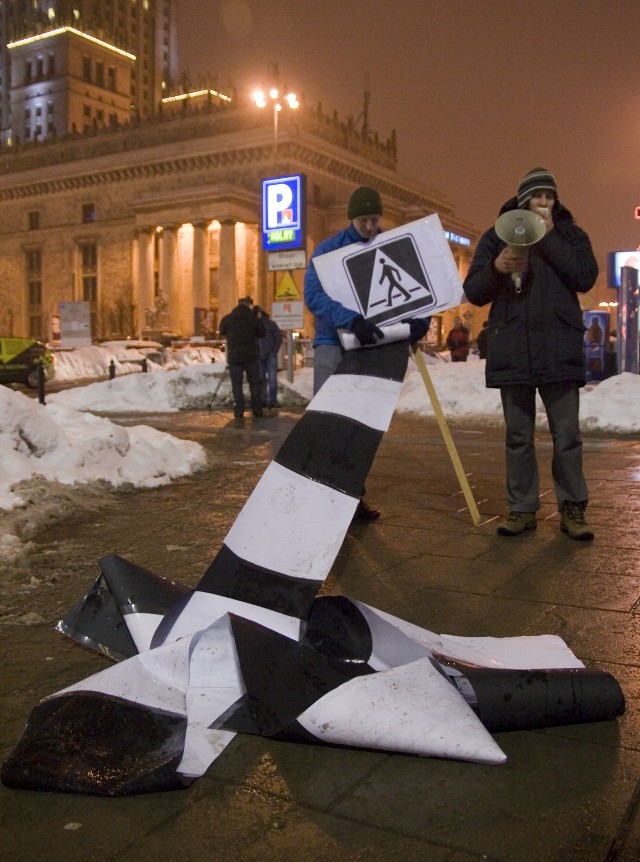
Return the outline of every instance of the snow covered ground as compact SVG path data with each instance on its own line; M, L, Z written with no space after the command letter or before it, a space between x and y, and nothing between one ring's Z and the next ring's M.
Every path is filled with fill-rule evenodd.
M156 487L206 466L206 454L199 444L182 440L143 424L127 428L108 419L108 414L166 412L231 407L230 377L225 372L224 354L212 346L190 346L164 352L162 365L149 358L161 351L148 347L141 351L121 341L56 353L56 381L108 376L112 360L117 377L48 394L44 405L16 390L0 386L0 562L12 562L28 547L28 539L49 521L57 488L62 498L72 488ZM484 362L472 355L467 363L449 363L446 355L426 357L430 375L446 418L501 422L500 394L484 386ZM619 435L640 433L640 376L626 373L586 387L581 394L581 422L584 430ZM426 417L434 413L415 362L411 360L397 410ZM311 398L313 368L296 369L293 383L287 382L285 371L279 374L279 399L283 407L301 407ZM43 484L48 485L47 506L39 505ZM545 424L544 410L539 403L540 426ZM141 362L147 356L147 373L141 373ZM19 510L20 519L10 517Z

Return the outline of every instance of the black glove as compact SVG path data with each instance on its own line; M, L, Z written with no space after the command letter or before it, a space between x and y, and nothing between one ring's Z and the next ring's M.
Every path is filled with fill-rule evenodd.
M414 318L403 321L410 325L410 343L412 344L422 339L428 331L431 318L422 319Z
M359 341L362 346L369 345L375 345L377 342L376 335L381 339L385 336L381 329L371 322L367 320L361 315L357 315L353 320L351 324L351 330Z

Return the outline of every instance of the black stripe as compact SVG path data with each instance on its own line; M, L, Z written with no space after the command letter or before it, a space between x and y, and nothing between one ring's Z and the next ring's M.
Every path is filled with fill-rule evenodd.
M409 341L400 341L374 348L365 348L346 351L339 365L334 373L371 376L403 382L407 368L409 353Z
M157 712L148 707L98 693L73 692L41 703L33 709L23 735L9 758L2 766L1 780L4 785L11 788L111 796L164 791L186 786L192 782L175 772L183 754L187 720L181 716Z
M189 591L188 587L153 573L113 553L98 560L100 567L123 614L136 613L163 614L178 600Z
M612 675L596 668L532 670L483 668L465 666L454 661L446 663L458 668L471 685L478 704L470 704L490 733L532 729L608 720L623 714L625 710L625 700L619 685Z
M351 664L355 662L368 662L372 653L372 637L369 625L359 608L347 596L321 596L314 602L304 628L304 640L314 648L330 657L333 662L347 662Z
M57 623L57 629L74 640L105 655L113 660L119 661L136 655L138 651L125 623L120 607L103 575L100 575L80 602L68 611L64 618Z
M343 416L315 411L309 411L302 416L282 445L274 461L282 466L334 489L357 498L361 495L364 484L382 437L384 433Z
M231 623L242 676L247 693L238 709L238 724L246 733L253 725L259 734L270 736L280 732L321 697L351 679L374 672L369 666L360 662L351 664L340 661L334 662L305 643L299 643L243 618L230 614ZM224 724L225 730L237 730L233 715Z
M232 551L225 543L205 573L197 587L197 591L207 592L248 603L301 619L306 617L322 581L292 577L274 572L243 560Z

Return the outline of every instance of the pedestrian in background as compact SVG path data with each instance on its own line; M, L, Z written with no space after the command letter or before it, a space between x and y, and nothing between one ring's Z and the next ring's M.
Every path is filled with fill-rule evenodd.
M260 372L262 384L262 407L279 408L278 395L278 355L283 339L281 330L277 323L269 317L268 312L255 305L253 310L257 317L263 320L266 332L265 336L259 338L259 352Z
M598 267L588 235L575 224L572 214L559 202L555 177L544 168L534 168L521 179L517 195L504 204L500 213L526 208L541 215L547 232L526 254L500 240L493 226L481 236L463 287L468 300L479 307L491 302L486 368L486 386L500 389L506 428L507 495L510 513L496 528L500 535L513 536L536 528L536 511L540 508L538 468L535 449L536 391L540 394L547 416L553 443L552 476L562 528L572 539L589 540L595 535L584 519L589 496L582 468L582 442L579 425L579 390L586 382L583 340L585 329L578 294L589 292L597 279ZM522 273L519 289L511 276Z
M252 312L252 297L245 297L240 299L236 307L227 315L222 318L219 330L222 337L226 338L227 345L226 352L234 402L234 415L236 419L243 419L245 409L245 400L243 388L244 376L246 375L250 390L251 408L254 416L262 416L262 391L259 358L259 339L265 336L266 332L263 320Z
M446 340L446 345L451 354L451 362L466 362L469 351L469 330L463 325L460 317L456 316L454 319L454 327L449 333Z

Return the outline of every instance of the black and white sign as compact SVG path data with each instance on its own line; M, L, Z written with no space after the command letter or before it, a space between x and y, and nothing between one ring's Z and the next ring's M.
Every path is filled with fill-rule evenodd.
M464 301L461 278L438 216L434 214L425 218L380 234L371 241L353 244L317 257L313 261L323 287L330 296L379 325L388 326L409 317L426 316L458 305Z

